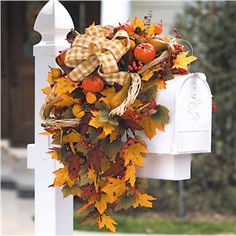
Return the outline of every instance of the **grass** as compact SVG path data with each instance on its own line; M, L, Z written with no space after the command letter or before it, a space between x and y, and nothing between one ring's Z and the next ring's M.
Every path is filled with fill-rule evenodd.
M114 218L118 224L117 228L117 232L136 233L169 234L202 234L200 235L209 234L227 234L232 233L230 234L236 233L236 220L212 221L205 221L201 222L188 220L168 219L158 218L150 216L135 216L119 215L115 215ZM88 231L99 231L96 225L92 225L87 223L81 225L79 221L83 218L76 215L74 219L74 226L75 230Z

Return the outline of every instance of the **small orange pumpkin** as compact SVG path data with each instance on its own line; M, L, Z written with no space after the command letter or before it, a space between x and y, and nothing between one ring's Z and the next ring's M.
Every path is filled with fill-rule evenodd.
M134 55L137 60L139 60L145 64L148 63L154 59L156 55L156 50L154 46L149 43L142 43L137 46L136 47L134 51Z
M161 34L163 30L163 26L162 22L155 24L154 28L155 27L154 33L157 34Z
M96 93L100 92L104 87L104 82L102 78L96 75L92 76L89 76L85 78L82 82L82 87L85 92L89 92Z

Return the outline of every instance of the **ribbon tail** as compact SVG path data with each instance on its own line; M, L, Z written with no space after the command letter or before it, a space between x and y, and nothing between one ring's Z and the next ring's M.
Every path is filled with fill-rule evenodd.
M140 76L136 73L131 73L130 75L132 79L132 82L130 88L129 86L128 94L127 98L122 102L122 104L112 110L111 111L109 114L110 116L119 115L117 116L122 116L126 110L128 106L130 106L136 99L138 95L141 88L141 80Z
M85 77L89 75L98 67L99 63L99 62L96 56L92 56L87 59L88 60L83 61L68 74L70 79L73 81L77 82L78 81L82 81Z

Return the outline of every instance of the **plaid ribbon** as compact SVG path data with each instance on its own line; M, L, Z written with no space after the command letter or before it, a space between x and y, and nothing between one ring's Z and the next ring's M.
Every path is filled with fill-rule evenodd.
M127 32L123 30L119 30L111 40L107 39L106 36L112 33L114 28L112 26L108 26L102 27L99 25L90 27L85 29L85 34L77 36L74 41L71 48L66 52L65 60L65 64L70 67L75 68L69 73L69 77L74 81L80 81L93 72L98 66L98 73L107 83L112 84L115 82L123 85L123 82L128 73L129 72L120 71L117 64L123 55L129 50L130 46L130 41Z

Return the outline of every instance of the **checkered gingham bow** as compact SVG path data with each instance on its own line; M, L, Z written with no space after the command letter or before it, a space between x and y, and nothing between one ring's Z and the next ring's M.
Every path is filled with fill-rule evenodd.
M123 30L119 30L111 40L107 39L106 36L109 32L113 31L113 27L108 26L104 27L97 25L86 28L85 33L76 37L73 43L71 48L66 52L65 63L68 66L74 68L69 74L70 79L74 81L80 81L90 74L99 66L98 71L99 75L109 84L118 83L122 85L124 80L128 73L129 72L121 71L120 72L117 64L123 55L129 50L130 46L130 41L127 32Z
M82 81L85 77L89 75L98 68L98 73L108 84L112 84L115 82L123 85L124 80L128 77L131 77L132 81L130 86L128 92L126 99L122 103L122 104L110 111L111 116L117 115L121 116L125 111L129 105L133 103L138 95L141 87L141 80L140 76L136 73L132 73L124 71L119 71L118 63L122 56L126 54L130 47L130 40L127 32L123 30L119 30L110 41L106 36L112 33L114 29L112 26L108 26L102 27L99 25L97 26L92 26L85 29L85 34L77 36L74 41L71 48L66 52L65 60L65 64L70 67L74 68L69 74L69 78L74 81Z

